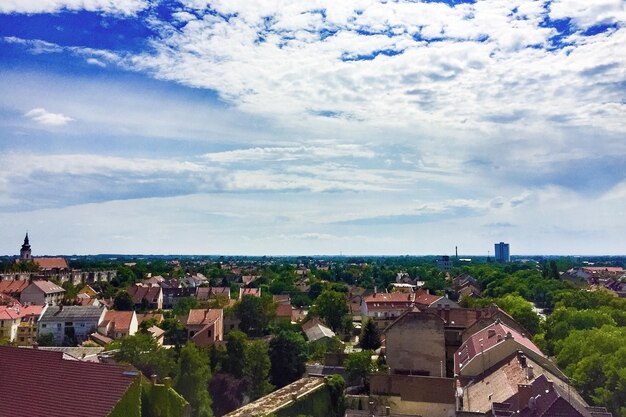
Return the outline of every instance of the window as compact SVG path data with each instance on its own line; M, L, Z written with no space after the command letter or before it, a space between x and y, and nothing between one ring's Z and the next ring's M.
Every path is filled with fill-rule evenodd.
M42 328L46 328L47 325L46 324L42 324L41 326Z
M59 328L60 329L62 325L60 324L62 323L57 323L57 328Z
M212 331L210 330L208 330L208 337L211 337L212 335Z
M85 327L85 323L81 323L80 326L80 327L84 328Z
M24 342L25 338L24 337L20 337L20 342Z

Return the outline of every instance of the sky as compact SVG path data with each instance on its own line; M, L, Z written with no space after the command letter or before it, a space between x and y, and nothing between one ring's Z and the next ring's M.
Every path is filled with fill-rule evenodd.
M512 255L539 254L617 255L626 253L626 0L431 0L415 1L221 0L0 0L0 254L16 255L28 230L34 255L101 253L267 255L450 255L493 254L493 242L510 242Z

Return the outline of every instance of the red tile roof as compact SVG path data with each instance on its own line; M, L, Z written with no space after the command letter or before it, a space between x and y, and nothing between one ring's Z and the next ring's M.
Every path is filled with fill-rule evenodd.
M61 287L51 282L43 280L32 281L32 285L34 285L44 292L46 294L52 294L56 293L65 292L65 290Z
M188 325L193 325L210 324L218 320L222 313L223 313L222 309L191 309L184 323Z
M141 304L142 300L144 299L151 303L156 303L158 299L159 293L163 290L159 287L148 287L142 286L134 285L128 288L128 292L131 296L133 300L134 304Z
M29 281L25 280L0 280L0 293L3 293L11 295L18 295L29 285Z
M523 346L543 357L544 356L540 349L528 338L505 324L498 321L491 324L473 335L464 342L454 355L454 364L456 373L460 373L461 367L473 358L482 352L485 351L499 343L503 342L507 337L511 337Z
M240 290L239 299L240 299L244 296L248 295L253 296L260 297L260 289L258 288L240 288Z
M291 319L292 315L292 306L289 304L279 304L276 309L276 313L277 317L287 318Z
M134 312L135 311L118 311L110 310L105 313L104 321L105 320L109 321L112 325L112 332L127 332L130 330L130 326Z
M227 297L225 298L230 298L230 287L198 287L196 293L196 297L201 300L205 300L210 299L216 296Z
M18 303L12 306L0 306L0 319L13 320L30 316L40 316L45 306L34 305L28 306L23 306Z
M429 306L436 302L438 300L442 298L442 296L441 296L430 294L426 291L420 289L415 292L415 303L419 305L425 306Z
M33 258L33 262L38 265L40 269L69 269L68 264L64 258L56 257L58 258Z
M124 374L125 369L118 365L64 360L62 352L53 352L34 349L26 349L10 347L0 347L0 387L2 394L2 402L0 406L0 416L54 417L104 417L108 415L138 377L136 373L128 376Z

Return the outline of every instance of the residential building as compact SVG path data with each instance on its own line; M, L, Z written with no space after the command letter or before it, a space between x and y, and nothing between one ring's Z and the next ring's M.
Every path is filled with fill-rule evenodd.
M403 313L414 306L415 297L415 293L403 293L399 292L385 293L376 293L362 297L360 308L362 320L365 321L369 318L374 319L379 328L383 329L390 324Z
M230 298L230 287L198 287L195 294L198 301L206 301L214 299L217 297L221 297L227 300L231 299Z
M30 305L28 306L24 306L20 311L22 316L17 331L17 336L14 342L19 346L32 346L37 343L38 331L38 323L40 318L48 307L47 305Z
M168 309L173 308L180 299L185 298L194 297L197 289L194 287L184 287L165 285L161 285L162 290L163 294L163 308Z
M385 329L386 357L387 363L392 373L410 375L446 377L446 354L444 332L445 321L435 314L414 309L405 312Z
M261 289L259 288L240 288L239 296L239 300L240 300L245 296L249 295L251 296L260 297L261 295Z
M224 318L223 309L191 309L186 317L181 320L187 331L188 338L199 346L207 346L223 340L224 328Z
M310 342L314 342L325 339L329 339L335 336L335 333L328 327L323 324L318 318L315 317L302 324L302 329L305 334L307 338Z
M441 257L441 259L437 260L437 268L441 271L447 272L452 270L453 266L453 262L454 261L450 260L450 257L446 255Z
M144 310L148 309L155 310L163 308L163 291L161 287L155 286L144 286L136 284L128 288L128 293L130 294L136 309Z
M138 323L137 314L133 311L117 311L111 310L106 312L104 318L98 327L98 332L113 339L116 339L136 334L138 330Z
M10 279L8 280L0 280L0 293L2 293L19 299L22 291L30 284L28 280L22 280Z
M557 368L525 334L521 333L498 320L472 335L463 343L454 356L454 367L455 375L463 377L474 377L485 372L485 371L506 358L514 352L522 352L526 357L531 359L560 378L565 380L565 375Z
M58 305L62 302L65 291L63 288L51 282L42 280L34 281L22 291L20 295L20 301L22 304L49 305Z
M500 242L495 244L494 245L494 251L495 261L498 262L503 263L510 262L510 247L508 243Z
M90 334L96 331L103 320L107 310L103 308L92 306L49 306L42 315L39 321L38 332L40 337L46 334L52 334L56 345L80 343L88 339Z

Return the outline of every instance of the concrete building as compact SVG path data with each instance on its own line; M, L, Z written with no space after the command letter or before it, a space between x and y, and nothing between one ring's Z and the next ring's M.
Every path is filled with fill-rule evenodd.
M18 303L11 305L4 305L0 306L0 339L15 343L21 346L30 346L36 339L36 330L34 334L35 339L33 341L33 332L29 329L28 325L34 322L35 326L38 320L47 306L42 305L34 306L23 306Z
M107 310L103 308L91 306L50 306L44 313L39 321L38 331L40 337L46 334L52 334L56 345L61 345L65 343L79 343L89 338L89 335L97 330L99 325L103 321Z
M34 281L21 292L20 297L20 302L23 304L44 305L58 305L62 302L65 291L63 288L49 281L37 280L39 281Z
M445 377L446 373L446 354L444 332L444 320L435 314L413 310L404 313L385 330L386 348L386 359L391 372L397 374Z
M501 242L499 243L494 244L494 251L495 261L498 262L503 263L510 262L510 247L508 243Z

